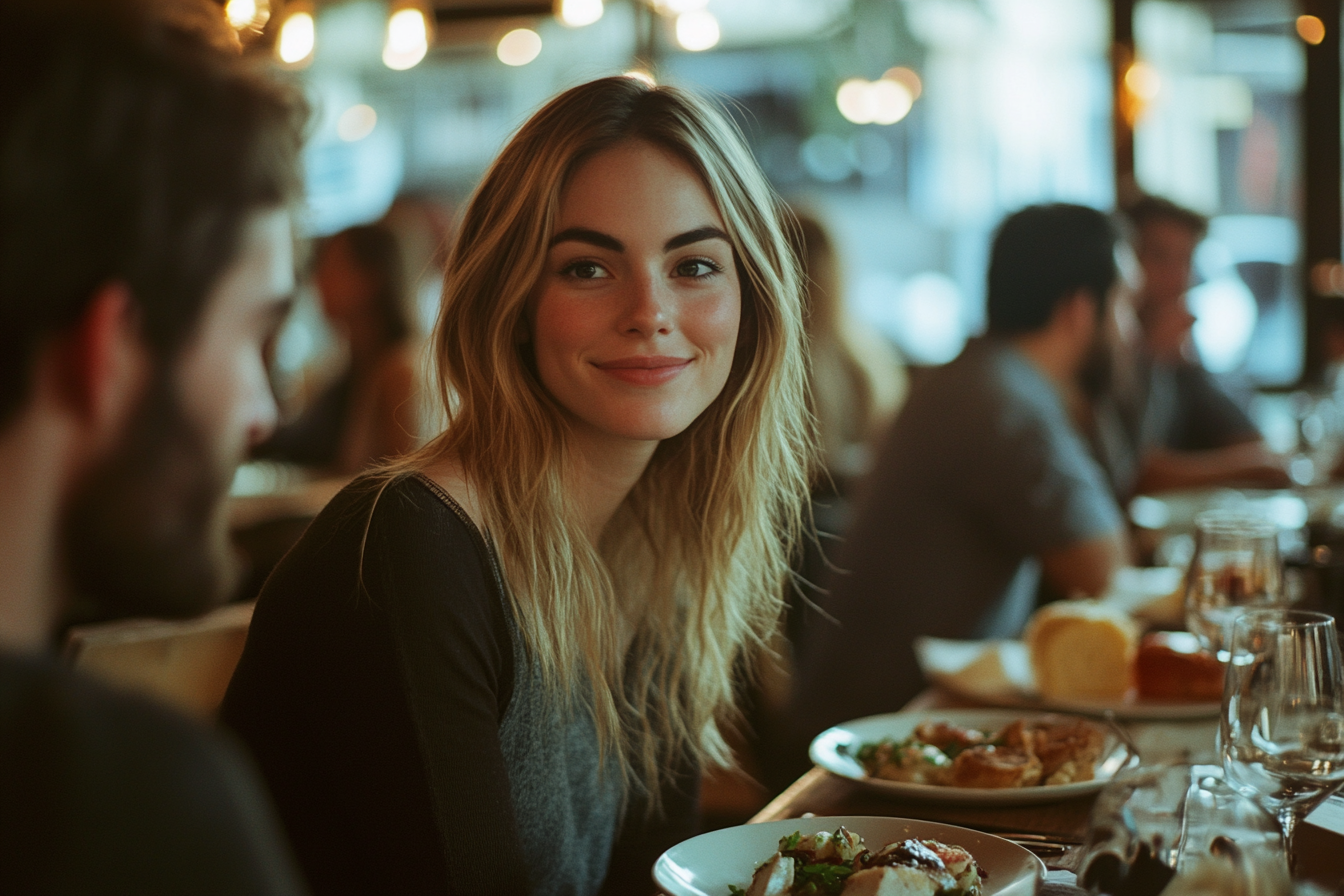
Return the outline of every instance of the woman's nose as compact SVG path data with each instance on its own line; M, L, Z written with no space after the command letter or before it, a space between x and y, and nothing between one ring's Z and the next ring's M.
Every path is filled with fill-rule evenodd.
M621 324L622 330L628 333L648 336L671 332L673 320L673 301L672 290L662 277L646 274L633 278L625 314Z

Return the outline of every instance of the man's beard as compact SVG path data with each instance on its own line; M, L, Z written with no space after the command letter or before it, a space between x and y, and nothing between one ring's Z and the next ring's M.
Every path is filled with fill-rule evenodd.
M62 559L72 596L71 622L132 616L178 618L196 615L218 603L234 584L237 575L223 511L223 499L232 476L232 467L224 468L206 440L187 419L175 395L171 376L159 371L118 446L83 478L67 507L62 522Z

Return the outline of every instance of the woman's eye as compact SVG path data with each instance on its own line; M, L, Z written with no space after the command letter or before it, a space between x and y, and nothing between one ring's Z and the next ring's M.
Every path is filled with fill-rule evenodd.
M560 273L579 279L599 279L609 276L606 270L599 264L589 261L577 261L565 266Z
M677 266L676 271L677 276L698 278L719 272L723 269L713 261L706 259L691 259L682 262Z

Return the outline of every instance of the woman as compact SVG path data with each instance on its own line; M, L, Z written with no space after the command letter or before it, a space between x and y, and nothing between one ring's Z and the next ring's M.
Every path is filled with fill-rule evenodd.
M705 103L676 90L611 77L571 89L538 112L508 144L471 201L448 267L435 347L450 427L409 459L351 486L328 507L273 575L259 601L247 647L225 702L224 718L253 747L316 892L591 893L647 890L649 865L660 850L691 832L698 763L728 760L717 722L732 710L733 665L761 645L777 621L807 489L811 449L799 281L771 192L731 125Z
M383 459L400 456L415 446L418 429L415 402L415 374L411 351L411 326L404 296L402 259L395 233L383 224L350 227L324 241L316 255L314 279L325 316L342 336L349 350L349 368L295 420L282 428L255 452L255 456L323 467L335 473L354 474Z

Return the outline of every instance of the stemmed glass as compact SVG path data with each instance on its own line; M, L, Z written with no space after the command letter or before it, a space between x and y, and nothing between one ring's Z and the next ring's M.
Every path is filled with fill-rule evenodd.
M1186 582L1185 605L1187 626L1198 638L1203 648L1218 655L1220 660L1227 660L1225 641L1228 622L1249 608L1278 606L1284 602L1282 563L1278 548L1276 527L1268 520L1238 511L1214 510L1201 513L1196 519L1196 545Z
M1219 746L1227 779L1235 788L1256 799L1278 818L1291 864L1293 835L1299 820L1344 782L1344 663L1333 618L1324 614L1281 609L1247 611L1233 620L1227 649L1230 654L1219 733Z

